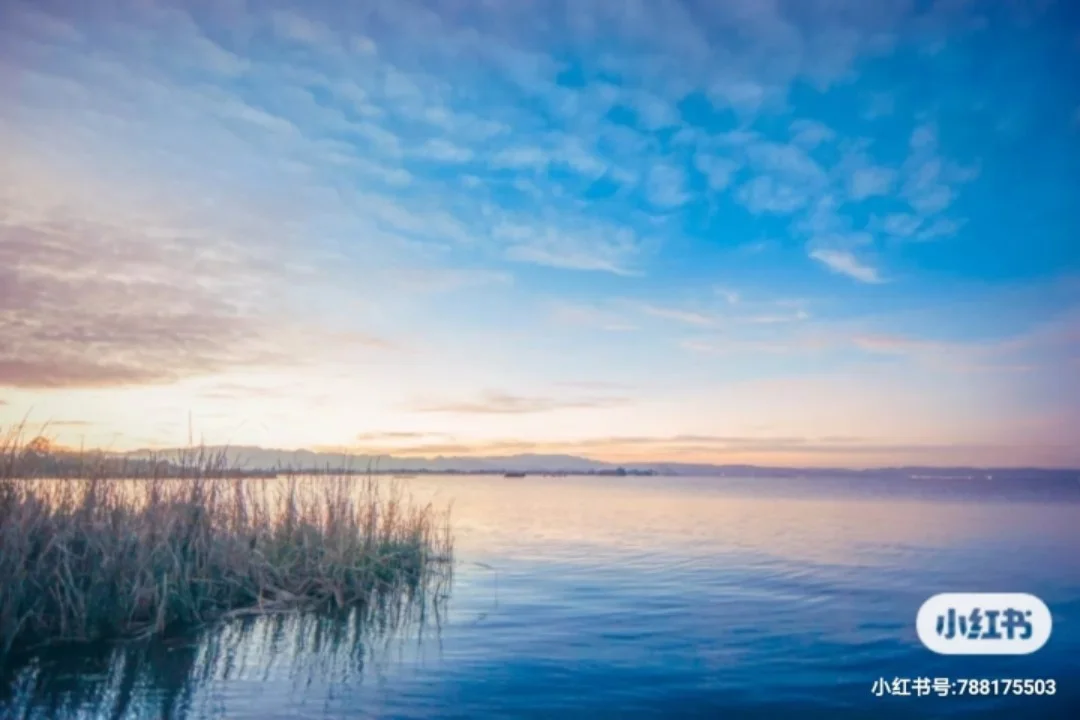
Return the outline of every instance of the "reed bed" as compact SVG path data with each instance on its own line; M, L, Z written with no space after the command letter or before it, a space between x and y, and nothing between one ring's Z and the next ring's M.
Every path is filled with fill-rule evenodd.
M152 635L182 626L196 626L230 616L300 610L339 609L364 605L387 593L414 594L450 571L452 547L448 513L409 502L400 485L356 475L300 476L286 473L276 478L234 477L227 472L221 458L193 452L179 464L155 464L156 473L138 479L97 476L90 468L83 477L34 477L20 460L26 450L0 449L0 517L0 657L18 649L59 642L105 640Z

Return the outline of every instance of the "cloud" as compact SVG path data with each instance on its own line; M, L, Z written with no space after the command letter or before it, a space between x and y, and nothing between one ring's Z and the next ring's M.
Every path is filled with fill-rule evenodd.
M177 178L187 200L180 219L149 214L151 229L139 240L148 216L78 218L61 231L41 221L9 223L48 235L67 233L103 255L146 254L145 265L196 280L186 292L165 274L166 291L141 281L143 266L115 265L123 279L76 278L72 292L55 280L57 298L78 302L75 312L114 313L148 316L108 324L115 337L99 347L89 374L119 374L212 372L241 362L277 362L282 350L266 333L283 295L308 293L311 306L323 305L321 283L369 284L380 273L411 293L477 288L506 296L515 278L492 268L506 260L549 268L517 268L519 291L555 277L554 271L589 271L633 278L646 274L656 238L671 239L680 249L703 241L677 212L694 219L693 191L707 184L713 211L728 212L725 191L752 212L792 217L747 219L772 228L730 229L734 241L789 232L830 269L866 282L880 281L879 271L867 264L874 248L845 241L864 231L844 217L862 213L840 203L874 197L888 219L905 213L917 223L904 237L926 239L954 234L963 220L944 210L971 172L942 158L932 124L913 132L904 168L884 168L877 149L837 138L835 130L809 117L790 121L791 87L806 80L821 89L847 76L862 56L882 51L906 19L900 4L851 7L835 2L808 12L790 3L637 3L632 13L621 3L585 2L557 14L534 4L504 4L485 13L461 13L451 2L379 3L358 14L311 2L275 14L235 2L236 23L213 28L202 11L194 22L181 3L152 23L141 13L163 3L114 3L100 10L107 22L81 22L78 4L54 4L33 24L3 34L5 68L20 77L19 99L0 112L6 146L36 136L40 154L77 158L91 187L127 174L121 195ZM690 127L690 104L703 89L719 107L732 108L740 129L724 133ZM637 57L582 57L581 67L538 51L553 38L566 38L568 47L593 48L601 38ZM581 304L552 311L563 323L625 330L627 314ZM711 311L656 306L651 316L690 326L709 327ZM799 320L798 313L750 306L735 322L766 324ZM42 331L22 325L7 361L28 361ZM66 337L103 337L104 320L73 320ZM14 258L18 278L5 277L0 296L23 283L45 283ZM265 213L266 221L223 226L221 216ZM269 267L306 264L302 284ZM624 283L623 279L567 275L567 282ZM854 144L862 152L859 163L836 162ZM276 246L286 234L302 253L279 252ZM646 213L634 206L643 198L664 212ZM860 86L843 89L846 96L867 97Z
M1038 369L1045 377L1056 378L1070 362L1080 357L1080 309L1073 305L1049 318L1034 323L1024 330L1006 336L976 341L959 341L920 337L899 333L863 332L851 337L851 343L866 353L909 358L935 368L961 372L991 372L1024 373Z
M694 164L698 171L705 175L710 190L717 192L725 190L731 183L735 175L741 167L739 163L731 159L700 152L694 156Z
M966 374L977 373L996 373L1023 374L1033 372L1040 364L1029 360L1011 360L1006 356L1004 345L997 343L969 343L949 342L896 335L879 335L860 335L853 339L854 345L864 352L877 355L898 357L916 362L933 369Z
M714 292L723 298L728 305L737 305L741 300L741 294L737 291L729 288L719 287L714 287Z
M739 319L742 322L758 325L771 325L804 321L810 319L810 314L805 310L801 309L797 309L787 313L765 314L750 315Z
M558 301L551 304L549 310L551 320L556 324L602 330L609 332L626 332L633 331L638 328L620 314L592 305L562 301Z
M882 335L864 335L856 336L853 340L854 344L862 349L872 352L888 354L907 354L928 352L945 352L957 347L934 341L895 335Z
M770 213L787 215L803 207L808 203L810 196L806 190L777 180L771 177L759 176L754 178L739 188L736 198L754 214Z
M915 236L919 241L928 241L955 235L965 224L967 220L955 220L943 217L940 217L933 220L927 225L921 228Z
M644 304L639 307L643 313L650 316L673 321L684 324L702 327L712 327L718 323L718 319L711 315L697 311L659 306L650 304Z
M513 147L499 151L492 159L492 166L498 169L530 169L536 171L546 170L550 160L548 152L538 147Z
M272 28L280 37L318 49L326 49L337 45L338 39L330 28L323 24L314 20L307 16L290 10L279 9L271 11L269 17Z
M350 41L350 46L353 51L360 55L372 56L378 54L378 46L371 38L360 35L354 35Z
M792 335L786 330L782 337L751 338L743 337L706 337L686 338L679 342L679 348L702 355L715 356L749 355L759 358L764 355L793 355L803 356L829 348L833 345L829 338L807 333Z
M565 165L577 173L589 179L595 179L604 175L609 170L609 164L587 148L581 140L569 137L562 137L553 158L557 161Z
M875 223L882 231L892 236L899 238L909 238L915 235L919 230L922 223L922 218L909 213L891 213Z
M273 234L274 215L248 216L239 205L232 208L230 224L206 226L207 215L192 214L191 198L173 188L145 188L105 173L91 176L71 160L51 162L30 147L8 148L8 162L0 173L0 386L27 388L100 387L171 382L186 377L211 374L231 368L293 365L310 360L310 342L328 352L387 346L384 340L300 322L289 310L283 289L302 283L303 265L287 262L288 250Z
M612 228L596 225L566 229L549 225L531 225L505 222L496 226L493 231L494 238L505 245L505 258L514 261L572 270L605 272L621 275L634 275L633 263L642 250L642 244L632 231L626 228Z
M828 187L828 176L819 164L801 147L795 144L786 144L760 140L753 135L741 141L750 166L756 175L738 189L736 199L754 214L767 213L789 215L805 207Z
M449 439L453 437L443 432L391 431L384 432L368 432L360 433L355 436L355 440L359 443L377 443L390 441L395 442L405 441L428 440L435 438L440 438Z
M790 128L793 144L805 150L812 150L825 143L830 142L836 138L836 133L830 128L819 121L804 119L792 121Z
M64 18L59 18L36 9L28 4L9 7L7 17L12 26L33 36L42 37L67 42L78 42L84 39L83 33L79 31L73 23Z
M903 180L901 194L915 212L925 218L941 213L951 206L957 195L956 186L973 180L979 173L979 167L964 168L943 159L938 153L938 130L934 123L924 123L914 128L909 141L910 152L902 170Z
M850 251L829 249L815 249L810 252L810 257L826 266L829 270L852 278L860 282L874 284L884 282L877 269L860 261Z
M640 122L646 129L655 130L678 125L680 121L679 113L673 105L656 94L646 91L639 91L634 93L629 93L627 98L636 111Z
M443 268L396 268L385 271L388 281L393 288L410 292L431 293L441 293L473 288L505 287L513 284L514 280L512 274L497 271Z
M172 244L147 245L126 229L73 220L65 223L56 219L40 225L13 224L10 220L0 225L0 285L6 289L0 298L0 385L19 387L99 386L166 381L189 374L210 372L238 360L259 360L258 331L250 314L238 303L217 294L187 287L183 277L200 277L201 257L184 246L182 235ZM178 274L171 281L162 273L167 267Z
M388 195L377 195L370 193L363 196L367 206L365 210L380 223L413 237L447 241L466 246L472 244L475 239L474 235L463 221L451 213L436 207L418 211L417 207L403 204Z
M606 380L574 380L556 383L559 387L577 390L613 392L613 391L626 392L632 388L623 383Z
M659 208L665 209L676 208L686 203L691 197L685 188L686 177L683 170L670 164L662 163L653 166L649 171L646 180L645 192L650 203Z
M541 413L562 410L591 409L611 408L626 405L631 402L628 398L613 396L591 396L567 398L516 395L498 392L489 392L474 400L420 405L417 409L421 412L432 413L473 414L504 414L511 415Z
M870 197L890 194L894 182L895 172L887 168L879 167L866 167L855 170L852 174L849 181L849 196L852 200L859 201Z
M894 466L898 464L1004 466L1016 465L1014 458L1032 448L1004 443L891 441L875 436L821 435L717 435L688 433L664 436L632 435L595 436L572 440L501 438L433 442L421 440L385 449L399 456L422 457L448 456L469 457L505 457L521 455L568 455L615 463L688 463L831 466ZM1068 446L1045 443L1036 449L1045 456L1057 459L1052 464L1065 465L1070 454Z
M519 145L502 148L492 156L490 163L493 168L499 170L529 170L536 174L540 174L557 165L563 166L584 177L594 179L604 175L608 168L608 163L587 148L579 139L566 135L557 133L543 139L543 145Z
M717 106L734 111L744 117L752 116L757 113L765 103L769 95L769 90L757 82L750 80L723 80L712 84L708 91L708 96Z
M226 50L216 43L200 34L193 36L192 41L194 55L205 68L217 74L232 77L238 77L245 73L252 64L247 60L230 51Z
M933 215L946 209L952 204L954 197L954 191L947 185L938 182L938 177L940 170L940 162L936 160L930 160L918 167L908 179L904 187L904 194L913 209L924 215Z

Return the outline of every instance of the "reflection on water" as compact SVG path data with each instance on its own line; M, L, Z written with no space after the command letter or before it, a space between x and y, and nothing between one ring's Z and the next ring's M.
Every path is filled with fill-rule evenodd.
M898 717L1070 717L1080 696L1080 483L819 481L665 478L565 478L427 477L409 480L409 491L420 500L452 501L457 563L452 594L445 605L432 599L340 618L284 616L233 621L212 632L108 651L46 654L14 673L0 711L27 717L321 718L648 717ZM1034 656L965 658L933 655L919 644L914 631L915 612L927 596L946 591L1010 591L1035 593L1047 602L1056 618L1050 643ZM1056 678L1059 692L1054 698L874 698L869 690L877 677Z
M437 636L446 598L445 587L436 586L432 591L411 596L378 596L372 605L337 613L283 613L242 617L225 622L208 631L174 634L166 637L114 645L54 647L5 669L7 694L0 697L0 709L23 718L177 718L233 715L227 711L232 688L275 682L278 692L285 686L291 695L332 691L334 687L378 673L386 664L402 662L409 642L423 644L429 632Z

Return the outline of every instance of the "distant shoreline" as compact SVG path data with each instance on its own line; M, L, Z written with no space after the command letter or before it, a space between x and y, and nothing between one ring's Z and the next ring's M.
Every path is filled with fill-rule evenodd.
M278 470L239 469L222 473L228 477L270 478L282 475L327 476L374 476L404 479L417 477L458 476L487 476L511 479L528 478L601 477L612 478L651 477L756 480L784 479L797 480L861 479L891 479L907 481L941 481L960 480L983 481L1045 481L1080 482L1080 470L1021 469L1017 470L975 470L966 473L952 469L943 469L939 472L921 468L916 469L824 470L803 471L780 469L760 469L755 472L733 471L695 472L677 471L660 471L651 469L603 470L594 471L584 470L564 471L560 470L448 469L419 470L415 469L375 468L283 468Z
M937 466L906 466L862 468L822 467L800 467L674 462L612 463L574 455L523 454L503 456L422 457L359 455L301 450L279 450L256 447L196 447L188 449L140 450L123 453L92 451L79 452L51 446L43 438L27 445L18 458L8 457L9 463L24 464L36 475L60 475L91 470L98 476L137 477L149 474L160 477L184 477L194 468L204 468L211 458L215 475L235 477L268 477L276 474L405 476L412 475L484 475L516 477L531 476L634 477L698 477L752 479L806 479L869 478L924 481L945 480L1045 480L1080 481L1080 468Z

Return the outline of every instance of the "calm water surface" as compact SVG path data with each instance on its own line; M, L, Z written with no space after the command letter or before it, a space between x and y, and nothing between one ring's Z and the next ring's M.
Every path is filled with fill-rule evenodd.
M667 478L565 478L431 477L407 481L415 497L453 503L457 565L449 599L394 630L336 620L294 616L232 623L195 638L178 638L113 653L64 652L42 657L18 673L0 700L0 717L328 718L963 718L1071 718L1080 706L1080 484L977 481L778 480ZM1033 592L1050 606L1056 623L1049 643L1035 655L1014 657L945 657L924 650L914 634L915 613L927 596L948 592ZM874 697L874 680L895 678L1054 678L1055 697Z

